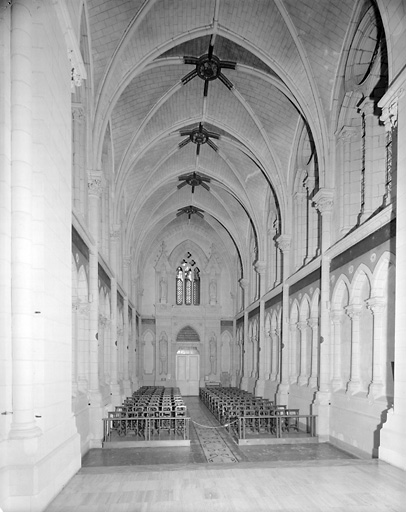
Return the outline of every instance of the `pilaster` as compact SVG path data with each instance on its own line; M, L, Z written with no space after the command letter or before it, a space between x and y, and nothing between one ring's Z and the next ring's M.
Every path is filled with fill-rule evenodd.
M331 245L333 202L334 193L332 189L324 188L318 191L314 198L314 202L321 215L321 284L320 311L320 335L318 347L319 371L319 381L318 390L315 396L312 406L312 412L318 416L318 433L320 440L328 440L330 432L331 379L330 367L331 363L330 317L330 260L326 254L326 252Z
M406 305L405 291L406 287L406 144L398 144L397 151L397 190L396 211L397 215L396 226L396 289L395 334L394 375L394 405L388 412L387 420L381 431L381 444L379 450L380 458L396 466L406 469L406 438L404 434L406 421L406 378L404 370L406 366L406 317L404 313ZM406 88L406 70L403 70L380 101L379 106L383 109L382 120L387 120L397 126L397 137L400 142L406 139L406 97L404 93Z
M17 0L12 4L10 49L11 53L10 72L11 76L11 278L12 392L13 414L9 437L23 441L25 451L37 451L37 439L42 433L36 423L34 411L33 348L33 321L34 307L32 258L33 252L33 223L32 200L33 167L32 152L33 137L32 130L32 58L31 54L32 40L32 14L30 10L31 3L24 0Z
M288 404L289 386L289 366L290 348L289 309L289 285L284 281L282 291L282 316L280 352L281 364L281 370L280 381L277 388L277 402L280 404ZM277 245L281 252L282 258L281 279L284 280L289 276L290 270L290 256L291 236L286 234L281 234L276 241Z

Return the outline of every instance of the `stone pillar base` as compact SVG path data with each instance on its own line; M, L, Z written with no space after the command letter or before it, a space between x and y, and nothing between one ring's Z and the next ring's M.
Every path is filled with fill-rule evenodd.
M331 396L331 392L327 391L322 392L318 391L315 396L315 398L311 406L311 413L317 416L316 423L316 434L321 442L329 440L330 434L330 414Z
M124 380L123 381L123 385L124 393L125 397L129 397L132 395L131 384L130 380L128 379Z
M380 437L379 458L386 462L402 469L406 471L406 438L404 433L405 431L406 417L396 413L392 409L388 411L388 415L386 423L384 423L380 433Z
M255 396L259 397L263 397L264 396L265 384L265 379L261 378L257 380L254 387L254 392Z
M113 406L119 406L122 404L121 395L120 385L117 383L113 384L110 384L110 390L111 402Z
M372 399L373 400L383 396L384 394L384 388L383 383L379 383L375 382L377 383L372 383L369 387L368 394L368 398Z
M279 405L288 405L289 395L289 384L281 383L278 386L276 393L276 398L278 406Z
M352 380L354 381L350 381L347 386L347 392L353 395L356 394L361 391L361 382L358 380Z
M248 389L248 377L242 377L241 382L241 389L247 391Z
M300 386L304 386L308 385L309 377L307 376L300 376L298 380L298 385Z

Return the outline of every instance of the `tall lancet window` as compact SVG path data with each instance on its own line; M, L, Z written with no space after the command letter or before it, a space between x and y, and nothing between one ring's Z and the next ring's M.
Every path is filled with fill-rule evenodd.
M183 303L183 293L184 283L183 274L183 270L181 266L179 266L176 271L176 304L178 305L182 305Z
M200 305L200 271L190 252L188 252L176 270L176 305Z
M194 270L193 291L193 304L195 305L199 305L200 303L200 272L197 266Z

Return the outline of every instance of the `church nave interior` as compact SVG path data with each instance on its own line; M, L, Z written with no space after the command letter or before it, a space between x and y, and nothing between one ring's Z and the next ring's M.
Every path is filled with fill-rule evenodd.
M354 510L399 509L398 500L404 496L398 484L406 468L406 349L406 293L406 94L406 0L204 0L0 0L0 339L0 507L5 512L44 511L61 491L78 498L66 506L74 512L98 501L77 502L89 484L96 494L106 485L124 487L154 478L157 492L162 478L178 478L189 490L183 503L179 483L156 498L148 494L106 495L104 505L112 510L152 510L162 501L168 510L188 509L195 485L185 469L165 464L148 469L87 468L83 463L103 449L106 425L121 424L111 415L144 387L177 390L198 416L198 396L211 387L243 392L296 415L291 424L303 425L306 417L314 419L317 442L315 460L280 460L283 478L271 460L244 460L241 439L236 467L209 469L201 453L189 471L209 481L200 485L201 505L227 511L227 498L236 510L246 510L250 499L265 510L272 491L266 488L265 475L281 490L271 506L279 510L293 510L301 504L294 487L303 485L303 510L327 510L347 484L340 506L351 505ZM168 425L167 441L176 437L182 421L170 404L154 425ZM123 418L123 431L146 433L152 422ZM268 418L251 422L279 433L289 420ZM204 431L191 419L190 435L203 446ZM317 480L325 484L318 501L311 497ZM247 494L240 495L246 469ZM343 463L333 457L340 453L349 454ZM333 458L316 458L325 449ZM300 449L286 446L286 456Z

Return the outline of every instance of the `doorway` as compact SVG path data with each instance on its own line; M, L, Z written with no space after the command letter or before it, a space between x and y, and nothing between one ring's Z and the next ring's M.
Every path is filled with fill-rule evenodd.
M177 351L176 358L176 384L179 388L182 396L199 396L200 364L200 356L196 348L182 348Z

